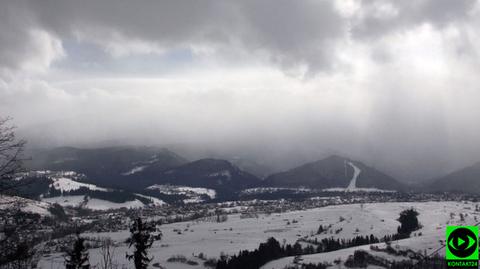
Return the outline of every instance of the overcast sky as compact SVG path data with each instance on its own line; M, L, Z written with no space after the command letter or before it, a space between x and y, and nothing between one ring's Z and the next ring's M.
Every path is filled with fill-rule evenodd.
M139 1L121 0L0 0L0 115L12 115L20 133L30 140L30 146L81 145L117 140L149 144L189 144L242 155L250 155L266 162L291 164L321 157L331 153L338 153L362 160L405 180L423 179L480 161L480 13L479 1L469 0L362 1L358 0L317 1L263 0L220 1L206 0Z

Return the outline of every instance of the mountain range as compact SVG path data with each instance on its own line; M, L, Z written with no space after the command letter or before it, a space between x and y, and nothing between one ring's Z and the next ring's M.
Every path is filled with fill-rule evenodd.
M234 163L227 160L207 158L193 161L189 161L168 149L155 147L139 147L121 146L115 147L84 149L69 147L65 147L46 150L38 150L32 153L32 160L26 163L28 170L72 171L85 176L79 181L104 188L118 189L138 193L152 193L152 186L171 186L166 188L170 190L175 186L197 188L214 191L217 198L228 198L245 189L259 187L283 187L294 188L303 187L315 189L332 189L350 191L373 191L377 190L400 191L412 190L412 187L407 185L380 171L359 161L335 155L313 162L304 164L286 171L272 174L262 179L240 168ZM452 191L475 192L480 191L480 163L436 179L423 187L421 191ZM160 191L161 195L168 193Z
M85 175L88 181L95 184L107 187L140 190L150 185L155 184L159 174L164 171L171 168L177 167L187 162L186 160L174 153L164 148L150 147L126 147L113 147L86 149L82 149L70 147L63 147L50 150L40 150L32 152L32 160L26 163L27 169L32 170L72 171Z

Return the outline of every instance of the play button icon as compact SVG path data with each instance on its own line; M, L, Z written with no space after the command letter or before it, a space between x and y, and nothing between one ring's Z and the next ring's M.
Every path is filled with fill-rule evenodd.
M478 241L477 237L471 230L464 228L458 228L449 235L448 240L447 246L450 252L457 257L462 258L468 257L474 253L478 247Z

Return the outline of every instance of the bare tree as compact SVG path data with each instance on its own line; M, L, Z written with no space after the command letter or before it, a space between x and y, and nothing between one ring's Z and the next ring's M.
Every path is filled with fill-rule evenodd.
M29 218L25 218L20 210L16 210L12 206L10 211L6 211L0 212L0 268L28 268L32 260L35 253L29 244L20 237L18 231L31 228L32 224ZM12 125L10 117L0 117L0 199L0 204L7 204L14 203L15 199L11 199L1 196L26 184L26 182L15 181L11 180L16 173L22 170L22 154L26 141L16 139L15 132L16 127Z
M20 140L16 138L15 133L16 127L11 124L11 117L0 117L0 194L2 194L9 190L19 187L18 184L12 184L11 179L13 175L21 170L23 158L22 155L26 141L21 139Z
M117 265L113 263L116 248L113 241L109 238L105 238L102 240L102 244L100 248L100 256L101 254L100 267L102 269L113 269L117 268Z

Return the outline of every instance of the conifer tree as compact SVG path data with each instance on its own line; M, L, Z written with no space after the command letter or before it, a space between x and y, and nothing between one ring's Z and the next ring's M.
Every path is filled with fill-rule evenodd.
M69 251L67 251L67 255L65 259L66 267L66 269L90 269L89 258L88 251L84 244L85 239L80 237L78 233L77 232L77 237L74 243L73 249Z
M413 208L410 209L407 209L401 212L399 218L397 219L401 224L398 228L397 230L399 235L400 234L409 236L411 232L412 232L421 228L421 226L419 222L417 216L420 214Z
M136 269L145 269L154 257L148 257L148 250L152 245L155 239L160 239L162 235L154 235L155 231L155 227L148 223L144 223L141 218L137 218L133 223L130 229L131 234L129 239L126 240L130 247L134 247L133 254L127 254L126 256L128 260L133 260Z

